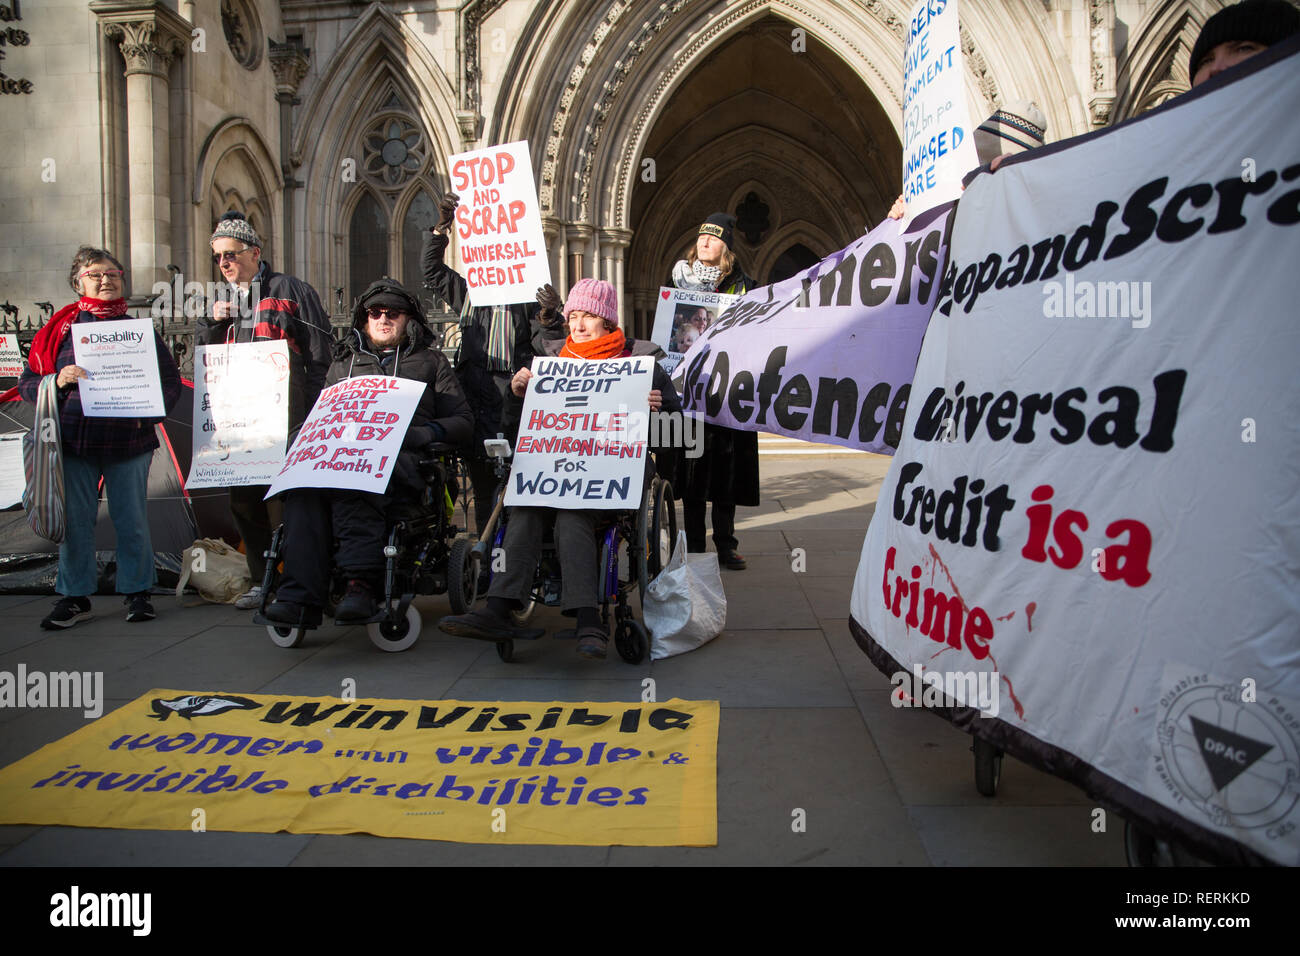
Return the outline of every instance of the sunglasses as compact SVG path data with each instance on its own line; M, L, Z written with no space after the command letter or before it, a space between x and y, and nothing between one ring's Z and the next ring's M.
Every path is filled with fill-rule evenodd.
M366 311L367 317L372 320L386 317L394 321L407 314L404 310L396 309L368 308Z
M248 248L237 251L228 251L220 253L214 253L212 256L212 263L219 264L235 261L239 256L248 251Z
M119 281L123 275L123 270L106 270L102 271L86 271L79 274L79 278L89 279L98 284L108 280Z

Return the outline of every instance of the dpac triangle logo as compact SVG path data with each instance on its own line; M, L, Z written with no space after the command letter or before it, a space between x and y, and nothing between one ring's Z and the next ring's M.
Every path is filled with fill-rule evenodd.
M1188 714L1199 751L1217 791L1222 790L1275 746L1256 740L1211 724Z

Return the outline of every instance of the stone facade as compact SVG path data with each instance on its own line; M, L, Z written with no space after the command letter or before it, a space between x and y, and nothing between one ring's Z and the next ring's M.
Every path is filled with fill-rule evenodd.
M563 291L582 275L605 277L620 287L626 321L644 335L657 288L707 213L723 208L742 216L736 252L759 281L841 247L885 214L901 181L900 140L904 0L410 0L368 3L342 0L0 0L4 85L0 114L0 293L29 322L44 318L36 302L67 302L66 265L80 243L104 244L129 266L133 292L142 295L174 272L203 283L215 278L206 238L222 211L239 208L255 223L274 267L306 277L338 313L376 270L417 283L419 237L447 183L447 156L466 148L524 139L530 143L556 285ZM1048 116L1050 142L1132 117L1186 88L1187 57L1199 29L1221 0L961 0L968 105L975 122L1006 100L1032 98Z

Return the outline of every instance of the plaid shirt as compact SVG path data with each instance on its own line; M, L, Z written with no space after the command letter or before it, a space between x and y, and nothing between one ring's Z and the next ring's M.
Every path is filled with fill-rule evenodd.
M130 458L155 449L159 445L153 425L164 419L114 418L88 417L82 415L79 389L75 383L71 387L59 389L61 441L64 453L82 457L100 456L112 460ZM182 394L182 383L175 361L164 343L155 330L155 344L165 409L170 410ZM35 403L41 377L26 366L19 382L19 392L24 400ZM58 349L55 374L66 366L75 364L72 334L66 334ZM72 329L79 323L97 321L92 313L81 311L73 321Z

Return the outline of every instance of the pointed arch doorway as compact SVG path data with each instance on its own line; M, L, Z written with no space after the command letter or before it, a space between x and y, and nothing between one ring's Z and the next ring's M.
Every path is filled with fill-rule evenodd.
M652 126L642 156L654 159L654 180L636 182L629 199L629 224L634 234L627 255L627 291L633 313L630 329L639 337L650 334L658 288L666 283L672 266L691 247L699 223L712 212L727 211L738 217L734 250L746 272L762 285L785 277L844 246L884 217L898 192L901 179L901 144L886 111L851 66L812 34L773 14L744 26L709 54L676 89Z

